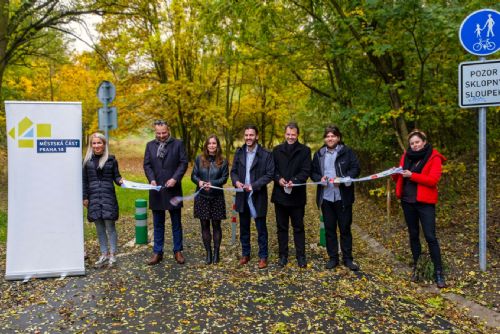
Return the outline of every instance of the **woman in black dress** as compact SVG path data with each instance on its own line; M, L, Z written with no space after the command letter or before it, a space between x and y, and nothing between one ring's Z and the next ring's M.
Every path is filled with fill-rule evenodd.
M228 161L222 157L222 152L219 139L214 135L210 135L206 140L203 147L203 153L196 157L191 177L192 181L197 185L197 190L202 189L194 202L194 217L200 219L201 225L203 243L206 250L206 257L205 264L218 263L220 260L220 246L222 237L221 220L226 219L226 210L223 190L210 188L210 186L221 187L227 182L228 176ZM212 224L214 245L213 252L211 246L212 234L210 228Z

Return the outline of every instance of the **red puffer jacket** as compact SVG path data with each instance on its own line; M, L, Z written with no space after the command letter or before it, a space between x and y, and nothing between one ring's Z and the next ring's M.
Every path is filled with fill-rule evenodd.
M438 151L434 149L429 159L423 168L421 173L412 173L410 180L417 183L417 193L416 198L417 202L433 204L437 203L438 199L438 192L437 185L440 179L442 170L442 163L447 159L442 155ZM396 182L396 196L400 199L403 192L403 178L401 174L393 174L392 177ZM400 161L400 166L403 166L406 153L404 153Z

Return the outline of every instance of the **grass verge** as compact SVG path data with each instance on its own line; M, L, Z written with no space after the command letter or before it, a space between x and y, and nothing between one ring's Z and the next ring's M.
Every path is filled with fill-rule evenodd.
M7 233L7 213L3 211L0 211L0 244L2 244L6 243Z
M120 210L120 220L123 220L124 216L134 221L135 207L135 201L138 199L149 199L149 192L115 187ZM190 176L186 175L182 180L183 194L192 194L195 190L195 185L191 182ZM86 240L93 238L97 238L94 224L86 223L84 226L84 235ZM121 175L130 181L139 182L146 182L144 176L127 173L127 175ZM87 222L85 214L84 221ZM1 236L1 229L0 231L0 238Z

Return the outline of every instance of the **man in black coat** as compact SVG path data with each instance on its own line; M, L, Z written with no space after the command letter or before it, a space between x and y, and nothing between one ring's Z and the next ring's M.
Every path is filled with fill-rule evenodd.
M316 197L317 205L322 210L325 226L326 242L326 246L329 259L326 265L326 269L332 269L338 266L339 262L337 232L337 225L340 232L340 245L342 253L343 263L345 266L354 271L359 270L359 266L353 262L352 249L352 235L351 231L352 217L352 206L354 202L354 186L352 182L339 184L334 182L337 177L345 177L356 178L360 173L360 169L359 162L354 152L342 142L342 134L337 126L331 125L325 128L324 135L324 141L325 145L318 150L314 155L312 165L311 179L316 182L323 181L326 185L318 185Z
M285 142L275 147L273 151L273 157L275 166L274 179L274 185L271 200L275 205L276 218L279 250L279 258L278 265L283 268L288 262L288 246L289 220L291 220L293 231L296 256L299 267L303 268L307 267L307 263L305 253L305 241L304 218L306 199L306 186L301 186L293 187L294 184L305 183L310 175L311 167L311 149L298 141L299 129L297 123L291 122L285 126Z
M165 227L165 210L169 211L172 224L173 246L174 257L177 263L182 264L186 261L182 254L183 247L182 238L181 212L182 202L177 205L170 204L170 200L177 196L182 196L182 188L181 184L182 178L187 169L188 161L183 142L171 136L169 127L167 123L163 121L156 121L154 124L156 139L147 143L144 158L144 170L147 178L152 186L162 185L161 191L150 190L149 197L149 208L153 211L154 239L153 256L147 263L150 265L154 265L160 262L163 258L163 254Z
M260 260L258 265L259 269L267 268L268 246L268 236L266 222L267 209L268 203L267 184L272 181L274 170L274 165L272 154L257 144L258 136L258 131L255 125L250 125L245 128L244 135L245 144L235 152L231 173L232 184L237 188L245 190L236 194L236 211L239 212L240 224L240 240L242 247L242 256L239 262L241 266L245 264L250 260L250 224L251 218L254 218L258 234L259 256Z

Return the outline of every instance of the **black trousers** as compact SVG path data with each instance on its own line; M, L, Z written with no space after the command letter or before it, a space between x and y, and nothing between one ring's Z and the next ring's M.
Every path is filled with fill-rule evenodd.
M289 225L290 220L293 228L293 234L296 253L296 258L305 257L305 241L304 218L304 213L305 211L304 206L286 206L275 203L275 210L277 226L277 232L279 248L279 257L288 257Z
M419 221L429 248L430 255L434 265L435 271L442 271L442 265L441 254L438 240L436 236L435 209L435 204L419 203L410 203L403 201L401 203L409 233L409 240L414 263L416 263L421 254L421 245L419 235Z
M352 235L351 231L352 217L352 205L343 206L341 201L330 202L330 201L323 200L321 207L323 215L325 228L327 253L331 259L339 260L338 250L337 227L338 226L340 233L340 245L342 253L342 257L343 261L353 261L352 250Z

